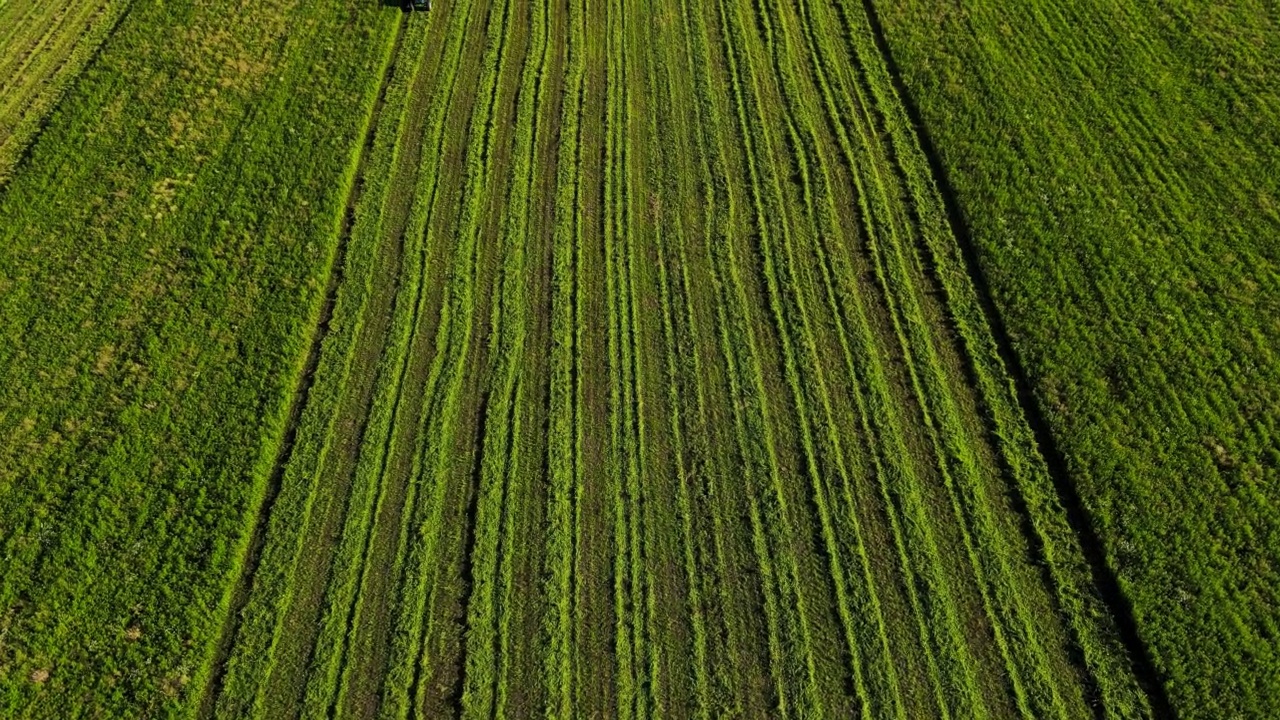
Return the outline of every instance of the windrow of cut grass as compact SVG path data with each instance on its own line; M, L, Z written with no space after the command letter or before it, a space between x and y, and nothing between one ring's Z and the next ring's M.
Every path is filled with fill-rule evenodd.
M225 678L209 690L219 716L269 711L298 702L302 680L316 632L320 599L334 554L332 543L322 541L342 526L352 490L356 444L349 438L367 425L376 375L374 370L387 335L391 305L398 285L381 281L384 276L395 276L402 262L403 217L393 217L394 199L405 179L399 139L420 129L412 126L409 98L427 40L424 26L401 29L405 36L388 48L391 66L358 181L359 195L348 209L348 235L340 284L312 387L281 481L281 489L268 511L263 548L256 567L247 568L250 592L225 631L234 650L226 660Z
M182 541L192 554L221 538L244 537L205 570L163 573L212 598L209 611L227 611L220 645L207 619L193 648L155 657L190 661L204 697L179 689L165 709L217 717L1144 717L1160 712L1141 684L1027 417L959 237L868 7L847 0L436 0L434 10L348 9L347 15L299 5L253 10L262 63L194 65L189 74L233 68L262 74L246 86L199 95L225 108L219 152L247 161L245 175L206 167L203 190L278 200L272 176L257 174L254 142L290 142L300 131L319 163L331 146L346 161L339 186L314 199L317 176L290 175L282 194L330 206L322 229L338 240L313 256L310 293L285 282L288 266L267 263L305 251L235 232L252 265L190 245L190 282L206 283L215 295L191 295L201 313L158 324L167 334L186 327L189 344L156 333L155 282L123 287L117 305L144 350L175 354L218 337L259 364L200 365L220 369L208 392L258 393L258 406L276 412L256 436L244 403L230 419L240 424L197 425L207 466L187 463L151 533L62 540L63 554L40 560L43 475L23 474L59 467L67 478L80 466L79 449L29 456L8 452L24 495L0 494L5 519L36 508L4 547L20 569L64 561L71 549L121 546L114 571L136 555ZM323 124L337 121L306 113L287 122L268 119L306 98L289 74L367 44L364 75L348 77L371 124L344 144L315 145ZM2 676L17 710L65 680L28 674L46 665L7 639L66 649L67 636L48 633L51 606L37 583L5 580ZM103 460L103 477L48 506L67 516L67 508L118 506L139 485L127 473L197 447L187 437L120 434L88 457ZM84 264L68 243L60 275L35 288L36 252L6 255L15 309L35 296L62 298L41 315L3 319L13 336L85 321L97 310L77 307L52 287ZM328 262L336 268L286 421L295 346L242 325L291 299L305 312ZM209 223L166 236L171 244L214 235L239 217L187 193L195 175L146 185L149 223L181 218L188 205ZM62 230L134 201L128 187L94 190L65 213ZM0 210L50 184L28 171L64 157L42 137ZM127 134L98 140L111 154L140 149L135 172L157 171L167 152ZM116 368L118 348L86 342L65 355L81 366ZM123 715L156 712L153 696L114 694L90 705ZM140 0L113 43L166 15ZM87 608L126 598L91 586L59 590ZM118 622L123 644L150 638L150 620L131 616ZM107 98L94 107L116 123L135 124L138 111ZM292 216L277 202L262 226L287 236ZM191 497L219 522L180 526ZM34 369L38 357L0 347L6 367ZM7 404L0 420L28 434L43 420L23 422ZM111 392L92 383L79 389L86 408ZM225 485L196 487L207 468L230 474ZM363 22L364 39L337 38L345 22ZM226 23L211 9L186 11L204 24ZM213 451L243 448L240 466ZM168 397L172 414L197 397ZM307 91L337 103L333 85ZM107 213L100 244L117 237ZM61 418L41 431L74 432Z
M170 716L196 705L258 506L263 498L320 309L356 167L396 20L362 4L339 2L184 6L138 1L70 92L0 198L0 277L4 308L0 403L0 513L4 547L0 599L6 621L0 690L5 716L63 717L87 710L108 716Z
M6 183L29 145L47 121L58 101L97 52L102 43L114 30L130 6L132 0L110 0L99 3L46 3L23 0L15 0L0 5L0 188Z
M1024 402L1040 416L1039 441L1051 443L1058 480L1092 553L1092 564L1125 614L1126 647L1144 666L1161 716L1210 717L1263 715L1279 701L1280 665L1276 660L1275 479L1280 467L1275 388L1280 386L1275 320L1280 294L1274 238L1277 228L1277 83L1265 66L1280 30L1273 12L1254 2L1228 8L1189 0L1169 3L967 5L962 12L921 3L875 3L884 40L935 148L935 164L954 189L948 207L939 196L933 211L967 227L968 258L951 253L956 274L969 265L982 274L981 296L966 301L978 315L983 301L1001 318L1006 345L1016 354ZM1048 550L1068 529L1056 521L1040 526ZM1107 642L1077 627L1086 653ZM1032 437L1014 424L1008 442L1029 445ZM1068 599L1075 606L1097 606L1093 599L1072 589ZM1052 494L1027 492L1032 509Z

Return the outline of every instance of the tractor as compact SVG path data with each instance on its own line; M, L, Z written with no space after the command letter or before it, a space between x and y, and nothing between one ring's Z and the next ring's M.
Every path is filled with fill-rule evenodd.
M431 11L431 0L405 0L404 6L405 10L411 12L415 10L420 11Z

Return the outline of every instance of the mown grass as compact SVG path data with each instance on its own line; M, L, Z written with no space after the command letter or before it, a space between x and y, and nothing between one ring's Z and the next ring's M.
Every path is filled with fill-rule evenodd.
M207 447L182 436L127 438L104 471L119 488L98 509L140 490L121 457L162 466L195 447L205 452L167 497L177 508L135 550L244 537L277 454L280 488L254 532L262 547L238 585L232 582L244 539L201 570L165 570L226 611L224 675L207 673L217 623L204 620L193 648L144 662L191 661L190 682L211 687L201 711L224 717L592 716L609 717L1150 717L1160 704L1149 705L1033 433L931 165L866 6L848 0L567 2L460 0L424 14L292 6L252 10L257 42L218 32L214 63L185 35L172 52L191 61L140 85L176 104L193 76L253 75L199 95L223 110L202 119L197 166L234 157L246 170L133 181L122 193L40 206L66 216L58 228L99 232L96 254L118 237L103 206L115 201L166 225L154 254L189 248L164 279L191 276L213 288L182 316L155 301L157 271L132 285L100 274L81 287L65 279L94 259L49 232L39 247L62 242L60 288L32 286L38 254L12 254L13 333L45 331L92 316L66 293L130 291L113 306L155 351L203 350L206 390L245 398L227 425L183 421ZM375 124L306 150L336 167L339 188L290 167L283 186L251 150L319 136L332 117L282 114L311 96L354 102ZM104 157L136 149L139 178L187 146L149 136L138 110L120 103L111 121L140 131L96 140ZM342 248L311 379L294 383L307 338L279 334L305 327L336 247ZM184 183L233 198L282 245L237 230L245 269L225 260L217 231L249 222ZM323 84L302 94L291 72L322 73L347 43L365 48L344 95ZM65 649L68 638L35 626L50 617L9 580L19 639ZM122 348L87 339L62 361L114 373ZM148 714L157 705L137 693L89 703L109 713ZM262 438L280 435L292 388L303 387L287 452ZM133 649L150 639L150 620L119 620L120 644ZM99 456L70 449L49 457L69 478ZM170 529L194 496L218 523ZM115 590L60 584L58 590L95 609ZM16 518L44 475L17 475L27 496L0 495ZM212 408L166 383L173 414ZM323 219L292 212L278 197L329 203ZM331 243L309 255L285 241L304 230ZM38 682L5 675L23 693L62 682L56 673ZM81 390L86 408L111 396L96 380ZM258 360L235 377L225 368L232 351ZM209 29L229 18L206 8L188 11ZM287 286L289 268L307 270L310 290ZM35 361L5 347L0 358L20 369ZM335 38L346 21L360 21L363 38ZM176 713L196 693L178 690L167 709ZM250 397L274 419L254 426ZM265 55L224 63L228 48ZM56 299L50 311L32 311L32 297Z
M906 87L916 102L971 234L975 255L1063 464L1062 469L1124 597L1174 712L1191 718L1265 714L1280 698L1280 670L1274 636L1276 602L1273 485L1280 469L1277 427L1277 257L1271 240L1277 229L1277 85L1263 58L1279 31L1273 14L1252 2L1227 10L1207 2L1076 4L1053 7L970 5L962 12L916 3L876 4Z
M105 715L177 714L204 685L210 655L276 450L319 308L380 68L379 40L391 26L385 14L347 2L185 6L139 1L52 117L22 169L0 196L0 282L4 308L0 408L0 519L5 544L0 596L7 627L0 664L4 715L66 717L88 707Z

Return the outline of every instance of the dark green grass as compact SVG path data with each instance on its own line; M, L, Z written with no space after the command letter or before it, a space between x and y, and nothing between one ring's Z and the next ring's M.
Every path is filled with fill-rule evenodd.
M980 264L1065 464L1066 475L1082 500L1176 713L1193 717L1262 716L1280 704L1280 590L1277 506L1280 495L1280 288L1280 86L1276 73L1280 28L1272 6L1248 2L1228 8L1199 0L1115 3L1079 2L1056 6L978 2L963 7L921 2L878 3L890 46L957 194Z
M1165 709L1142 692L1022 407L947 206L867 6L856 0L566 0L442 0L430 15L347 0L178 11L142 0L0 201L0 331L16 342L1 346L0 528L7 574L0 584L0 714L210 714L229 717L589 716L594 717L1148 717ZM1023 74L974 60L977 70L1027 94L1070 85L1094 61L1065 41L1019 45L999 62L1034 51ZM1045 220L1022 185L999 190L1007 221ZM1254 474L1237 446L1215 437L1214 462ZM1225 39L1168 26L1196 58ZM1086 277L1105 310L1111 266L1090 266ZM1015 107L997 104L996 132L1018 137ZM1060 267L1075 271L1088 254L1078 245ZM983 35L967 53L995 52L1000 43ZM1077 342L1087 315L1064 309ZM1262 132L1240 163L1261 163ZM1059 267L1021 247L1033 270ZM242 562L251 531L261 552ZM1221 46L1247 59L1244 42Z
M139 2L35 143L29 161L0 197L0 497L0 617L0 715L62 717L91 708L105 716L164 715L179 711L202 684L236 569L269 472L316 317L366 123L381 74L382 40L397 19L367 4L350 2L179 5L145 1Z

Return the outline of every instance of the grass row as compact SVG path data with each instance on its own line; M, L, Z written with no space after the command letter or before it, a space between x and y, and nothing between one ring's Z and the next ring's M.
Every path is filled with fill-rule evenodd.
M1126 3L1115 6L970 8L964 17L927 12L914 4L882 9L885 34L935 143L973 237L974 259L981 268L1065 465L1072 495L1078 494L1110 571L1114 572L1175 711L1190 716L1248 715L1275 704L1278 673L1272 641L1274 594L1268 566L1275 554L1270 538L1275 498L1265 489L1276 470L1276 416L1267 400L1277 368L1269 310L1276 304L1275 255L1265 241L1276 229L1274 151L1275 86L1261 67L1258 49L1277 32L1273 16L1252 4L1221 13L1200 2Z
M490 321L490 387L484 438L473 532L477 534L473 564L473 587L467 613L465 684L461 701L465 713L476 716L491 716L504 710L499 653L503 642L511 642L510 613L502 613L501 591L511 586L511 561L503 561L502 552L511 553L510 524L516 511L511 484L518 481L521 459L516 446L524 430L517 413L526 388L521 381L521 364L525 357L531 311L529 295L534 254L528 243L538 132L537 122L548 88L543 76L551 56L547 6L534 3L529 8L528 20L531 33L528 58L521 73L516 110L511 192L501 232L503 262Z
M343 206L354 179L355 160L382 70L386 17L342 2L229 9L139 3L114 33L34 145L21 173L3 191L5 331L10 339L1 362L8 381L2 403L6 574L0 592L8 619L3 695L7 714L59 715L88 706L106 714L175 714L203 684L212 643L267 480L336 245ZM329 150L297 160L297 145Z
M542 586L548 597L543 627L542 680L549 715L570 716L574 713L574 601L575 527L574 488L578 485L577 401L575 379L574 289L576 281L573 268L579 234L577 216L581 156L585 42L585 4L571 1L566 12L566 62L560 132L561 140L555 162L555 189L550 278L551 286L547 461L549 486L546 516L545 567ZM619 657L626 655L625 645L619 645Z

